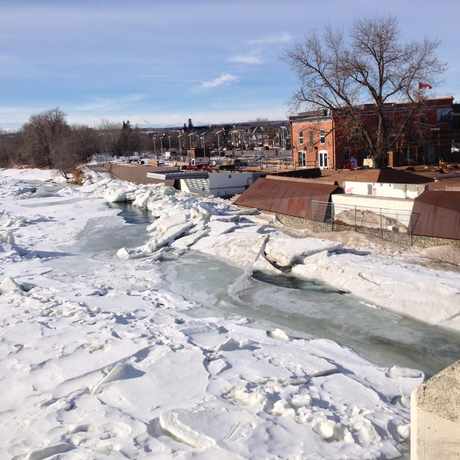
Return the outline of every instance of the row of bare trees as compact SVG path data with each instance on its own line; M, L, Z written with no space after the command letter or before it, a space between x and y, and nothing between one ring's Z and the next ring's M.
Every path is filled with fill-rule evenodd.
M92 128L80 125L70 125L67 121L65 115L60 109L57 108L31 116L28 122L24 124L21 130L16 133L0 133L0 167L23 165L29 165L34 167L53 168L60 170L65 177L76 167L88 161L94 154L103 153L116 156L126 155L149 148L150 139L144 135L136 128L131 127L130 122L124 122L120 125L105 123L98 128Z

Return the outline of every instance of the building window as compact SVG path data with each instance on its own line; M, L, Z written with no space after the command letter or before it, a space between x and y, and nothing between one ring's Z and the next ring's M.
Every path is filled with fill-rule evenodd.
M314 135L313 131L310 131L309 134L309 142L312 147L314 144Z
M325 144L325 136L326 138L325 130L320 130L320 142L321 144Z
M299 134L299 144L302 145L303 145L304 141L303 132L302 130Z

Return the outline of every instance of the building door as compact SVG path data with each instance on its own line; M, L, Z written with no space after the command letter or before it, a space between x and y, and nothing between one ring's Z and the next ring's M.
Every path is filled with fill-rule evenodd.
M328 167L328 155L327 151L321 151L319 152L318 153L318 160L319 168L322 169L327 169Z
M306 155L304 151L300 151L299 154L299 165L300 167L304 167L306 164Z

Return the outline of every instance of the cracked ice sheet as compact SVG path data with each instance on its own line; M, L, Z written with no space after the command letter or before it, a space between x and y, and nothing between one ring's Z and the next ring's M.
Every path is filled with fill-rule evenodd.
M15 190L15 175L0 187L9 212L17 217L50 216L34 224L31 218L18 228L18 241L30 250L56 251L56 244L65 241L77 251L73 258L62 257L6 259L1 276L14 276L17 282L36 286L18 293L14 289L0 295L0 385L2 389L0 404L0 457L22 459L30 458L97 459L204 459L267 458L294 459L395 457L402 440L398 434L409 420L408 399L411 389L423 379L420 373L397 368L385 369L374 366L354 353L328 340L298 340L246 326L244 320L196 319L186 316L192 306L160 284L161 264L148 259L121 261L106 253L95 256L78 251L73 239L90 218L111 218L115 213L93 196L103 196L107 184L116 189L117 182L105 178L86 187L87 198L72 188L68 196L80 197L78 208L73 201L50 207L48 199L34 198L35 208L24 207L25 201L8 192ZM225 256L239 265L253 263L267 234L259 225L222 234L219 238L199 239L202 249ZM234 214L223 201L200 200L152 186L152 202L144 203L160 214L163 206L171 213L180 202L200 226L206 224L206 212Z

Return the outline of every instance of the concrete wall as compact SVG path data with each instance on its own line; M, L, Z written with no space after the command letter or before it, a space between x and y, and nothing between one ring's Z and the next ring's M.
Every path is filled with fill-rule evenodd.
M217 173L209 173L209 187L211 195L220 196L228 196L243 192L247 187L253 183L256 177L253 173L235 172L221 172Z
M396 220L405 226L409 225L412 209L414 204L413 200L405 199L386 198L378 197L356 195L336 194L332 194L332 201L335 206L335 219L340 218L340 213L348 213L355 208L360 211L367 211L380 216L380 213L387 218Z
M145 175L149 172L154 172L156 168L154 165L142 165L118 164L114 163L110 165L109 172L116 178L127 181L132 182L136 184L152 184L162 182L154 179L150 179Z
M460 460L460 360L430 379L414 391L411 398L411 460Z
M425 184L402 184L380 183L348 181L344 181L344 189L346 194L350 194L371 196L392 198L409 199L414 199L422 193L425 189Z

